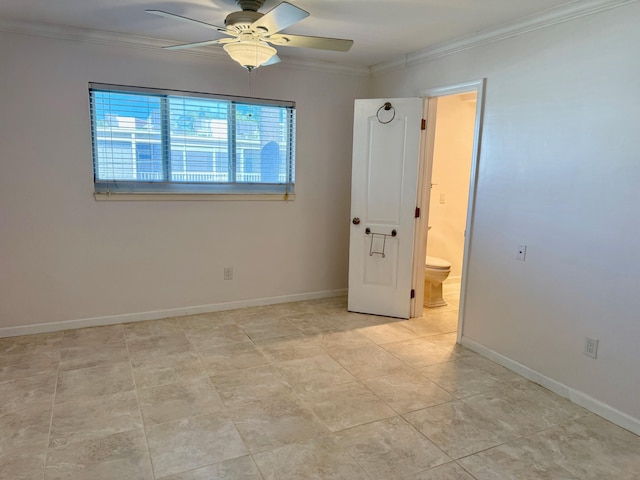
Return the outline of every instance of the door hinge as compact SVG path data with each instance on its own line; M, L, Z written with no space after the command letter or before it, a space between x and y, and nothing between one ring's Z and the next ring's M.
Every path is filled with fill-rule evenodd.
M410 294L410 298L412 299L415 298L415 289L412 289Z
M421 122L421 130L426 130L426 119L422 119Z
M420 217L421 209L418 207L416 207L415 212L415 218L419 218Z

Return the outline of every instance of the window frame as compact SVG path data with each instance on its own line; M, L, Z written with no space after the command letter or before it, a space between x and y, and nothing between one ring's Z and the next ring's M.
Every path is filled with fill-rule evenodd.
M150 199L156 195L163 197L170 195L178 199L223 199L277 199L283 198L287 200L295 198L296 105L294 101L289 101L207 93L89 82L89 100L94 186L94 196L98 199L112 199L114 195L123 199L137 199L138 196ZM153 96L161 99L161 114L160 147L163 156L162 165L164 181L127 180L104 180L98 178L99 159L98 152L99 146L98 121L93 92L107 92ZM229 111L227 117L228 159L228 173L229 181L217 182L179 182L170 179L172 159L171 128L169 120L169 100L170 96L217 100L229 102ZM269 106L285 108L286 116L285 122L280 122L286 129L284 154L285 158L285 181L276 183L260 182L236 181L237 163L244 160L244 150L241 151L237 144L236 126L237 120L236 105ZM212 163L216 162L217 148L212 145ZM186 146L177 145L185 149L186 160Z

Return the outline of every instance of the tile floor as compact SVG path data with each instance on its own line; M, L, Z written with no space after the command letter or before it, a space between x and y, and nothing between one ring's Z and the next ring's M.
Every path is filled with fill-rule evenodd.
M445 294L451 305L428 311L422 318L405 321L348 313L344 297L30 336L0 339L0 478L10 480L162 479L167 480L300 479L390 480L589 479L640 480L640 438L456 344L458 285L446 285Z

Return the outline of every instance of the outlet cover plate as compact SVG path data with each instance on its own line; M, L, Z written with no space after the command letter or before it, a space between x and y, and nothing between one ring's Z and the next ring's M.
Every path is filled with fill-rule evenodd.
M233 278L233 267L224 267L224 280L232 280Z
M527 245L523 244L519 245L518 250L516 256L516 260L521 261L525 261L526 257L526 255Z
M596 359L597 357L597 353L599 340L587 337L585 338L584 353L584 354L592 358Z

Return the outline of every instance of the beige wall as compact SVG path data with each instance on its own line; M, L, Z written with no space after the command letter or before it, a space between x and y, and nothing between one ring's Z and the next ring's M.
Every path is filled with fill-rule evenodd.
M10 327L102 317L164 311L247 300L339 290L347 288L353 99L367 96L368 77L278 65L255 71L251 81L248 73L233 61L151 49L129 48L6 33L0 36L0 335L11 333ZM229 201L178 201L96 202L94 198L88 102L88 81L291 100L297 101L297 199L292 202ZM234 281L223 281L223 266L234 266Z
M464 248L464 232L466 224L469 186L474 133L476 104L468 99L468 94L460 94L437 98L437 110L434 148L429 213L429 224L431 228L428 234L427 255L446 259L452 266L447 282L460 282L461 277Z
M640 55L636 52L640 41L640 3L634 3L447 56L429 62L376 75L374 82L374 96L418 96L426 89L486 78L486 103L465 304L463 341L493 352L566 389L565 393L640 433L640 371L638 367L640 336L640 294L640 257L638 250L640 207L640 159L638 147ZM601 340L596 361L582 354L585 335ZM528 244L527 261L515 261L518 244Z

